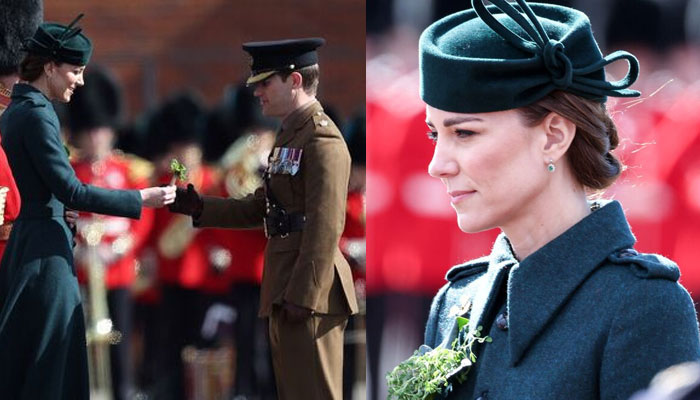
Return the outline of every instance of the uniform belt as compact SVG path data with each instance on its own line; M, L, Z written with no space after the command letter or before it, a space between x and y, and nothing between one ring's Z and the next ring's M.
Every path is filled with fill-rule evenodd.
M6 221L3 225L0 225L0 241L7 241L9 238L13 225L13 223L11 222Z
M289 233L294 232L302 231L305 223L305 216L301 213L295 213L289 214L283 211L274 212L268 213L264 220L265 233L267 238L271 238L277 236L286 237Z

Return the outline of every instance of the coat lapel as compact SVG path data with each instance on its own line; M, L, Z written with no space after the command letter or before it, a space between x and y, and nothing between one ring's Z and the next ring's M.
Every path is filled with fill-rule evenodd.
M488 315L491 308L498 295L498 291L507 275L510 267L518 263L513 254L508 241L504 234L500 234L496 240L490 256L488 271L476 282L477 286L472 302L471 311L469 319L469 332L472 333L476 332L477 328L484 325L484 318Z
M508 284L507 301L509 324L509 343L512 367L517 364L536 338L576 290L609 255L617 250L633 246L635 242L619 202L613 201L594 212L512 268Z

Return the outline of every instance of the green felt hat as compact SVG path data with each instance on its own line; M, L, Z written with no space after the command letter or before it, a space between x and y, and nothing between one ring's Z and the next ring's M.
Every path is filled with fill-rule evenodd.
M608 96L633 97L641 95L638 91L627 89L639 76L639 63L633 55L624 51L617 51L604 58L595 40L588 19L582 12L566 7L544 4L528 4L523 0L517 0L517 6L504 0L491 0L492 6L486 6L483 0L472 0L473 9L450 15L432 24L422 33L419 44L420 52L420 94L425 103L440 110L463 113L491 112L511 109L533 104L555 90L564 90L588 99L605 102ZM629 61L629 72L618 82L606 82L604 66L621 59Z
M82 34L82 28L75 26L84 14L81 14L67 26L56 23L45 23L39 26L36 32L27 45L27 51L30 53L49 57L59 62L63 62L75 65L83 66L87 64L92 53L92 43L86 36Z

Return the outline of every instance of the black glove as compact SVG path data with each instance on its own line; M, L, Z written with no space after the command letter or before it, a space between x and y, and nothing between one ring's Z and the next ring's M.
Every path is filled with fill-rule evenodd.
M196 219L200 217L203 209L203 202L201 196L197 193L192 184L188 184L186 189L178 187L176 190L176 196L175 201L168 206L169 211L171 212L189 215Z

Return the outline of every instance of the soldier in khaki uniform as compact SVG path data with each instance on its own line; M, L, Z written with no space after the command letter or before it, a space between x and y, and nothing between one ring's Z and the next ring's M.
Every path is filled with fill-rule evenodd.
M248 228L265 226L267 239L259 316L269 318L270 340L277 385L280 399L342 399L343 334L348 316L358 311L350 269L338 246L344 223L350 164L348 149L339 131L315 97L319 74L316 49L324 43L324 39L314 38L265 42L245 43L242 48L252 56L252 73L247 83L254 86L265 115L280 118L282 125L269 158L264 185L253 194L240 200L201 196L191 187L180 189L171 211L192 215L194 225L200 227Z

